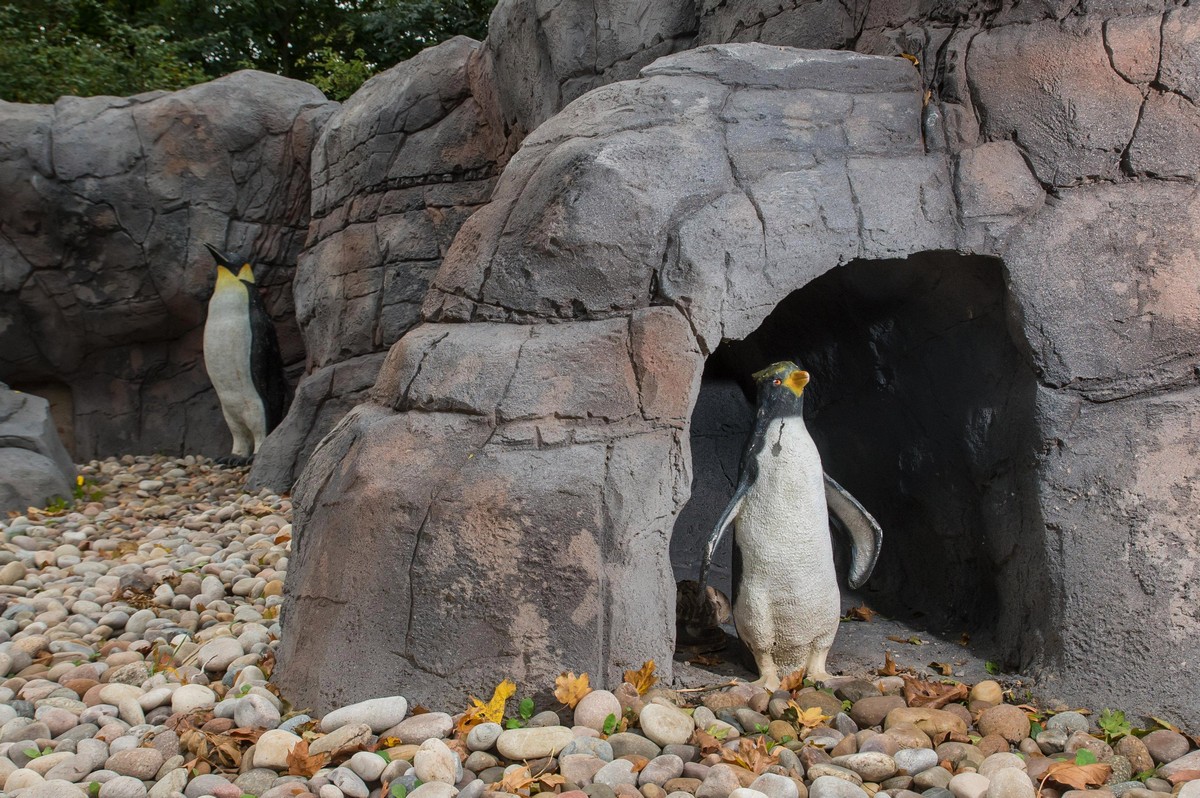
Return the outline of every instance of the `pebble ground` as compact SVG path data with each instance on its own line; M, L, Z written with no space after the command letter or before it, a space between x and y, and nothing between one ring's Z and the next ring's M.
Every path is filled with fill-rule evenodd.
M837 677L824 685L798 684L771 694L743 682L707 690L629 683L586 692L578 702L531 708L508 699L499 723L483 718L469 728L460 707L411 715L404 696L387 696L338 709L319 719L295 713L268 681L280 632L278 617L291 542L291 505L285 496L243 493L244 469L223 468L203 458L126 457L83 465L79 500L55 513L32 512L0 521L5 543L0 548L0 795L16 798L218 798L316 796L320 798L506 798L558 792L566 798L871 798L1085 798L1200 798L1200 749L1178 729L1135 730L1097 714L1038 712L989 679L959 688L912 674Z

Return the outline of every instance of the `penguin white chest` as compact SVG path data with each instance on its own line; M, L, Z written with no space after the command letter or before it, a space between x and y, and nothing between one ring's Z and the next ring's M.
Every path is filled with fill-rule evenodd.
M829 531L822 466L819 455L801 417L784 417L771 422L757 458L757 476L736 519L736 537L742 558L742 576L734 612L739 634L753 652L769 653L783 673L806 664L823 668L824 656L836 633L841 604Z
M265 427L265 409L254 383L251 364L252 336L249 314L249 298L245 287L236 286L217 290L210 301L204 332L203 346L206 369L217 393L225 416L234 434L236 447L240 435L248 435L255 442L261 437L255 434Z

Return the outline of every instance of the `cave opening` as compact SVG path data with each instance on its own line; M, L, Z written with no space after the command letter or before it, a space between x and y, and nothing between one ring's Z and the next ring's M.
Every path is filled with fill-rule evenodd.
M849 490L879 521L884 531L881 555L870 580L855 594L844 585L850 552L839 534L834 537L844 608L863 603L887 616L950 639L967 633L981 643L1001 633L1007 592L1021 589L1012 572L1041 544L1029 538L1036 519L1033 462L1035 376L1010 332L1003 263L999 259L932 251L900 260L855 261L833 270L786 296L748 338L724 341L707 360L691 424L692 496L677 519L671 544L676 580L696 579L703 543L735 489L741 455L754 421L753 373L778 360L793 360L813 376L805 392L805 420L821 454L825 471ZM712 584L730 595L731 534L726 535L715 557Z

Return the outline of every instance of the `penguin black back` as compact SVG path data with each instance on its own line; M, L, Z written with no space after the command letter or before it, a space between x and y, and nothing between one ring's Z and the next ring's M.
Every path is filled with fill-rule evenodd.
M249 296L251 331L253 343L251 350L251 372L256 390L263 399L266 412L266 430L268 434L275 429L282 420L285 412L287 386L276 331L262 298L253 282L242 280L246 285Z

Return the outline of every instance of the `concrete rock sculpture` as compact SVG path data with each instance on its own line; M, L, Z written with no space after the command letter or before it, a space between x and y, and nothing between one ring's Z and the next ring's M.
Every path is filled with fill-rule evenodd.
M62 444L49 411L49 403L42 398L14 391L0 382L0 512L16 511L22 512L28 507L42 507L55 498L65 499L71 497L76 469Z
M134 451L184 451L216 455L228 448L228 435L200 357L202 323L214 276L203 241L254 254L270 312L279 321L285 361L295 366L303 357L290 299L293 266L307 227L309 156L316 130L333 106L311 85L260 73L244 72L174 93L157 92L130 98L62 98L53 107L4 104L0 114L0 180L7 189L0 222L0 379L56 399L73 420L73 439L66 442L80 459Z

